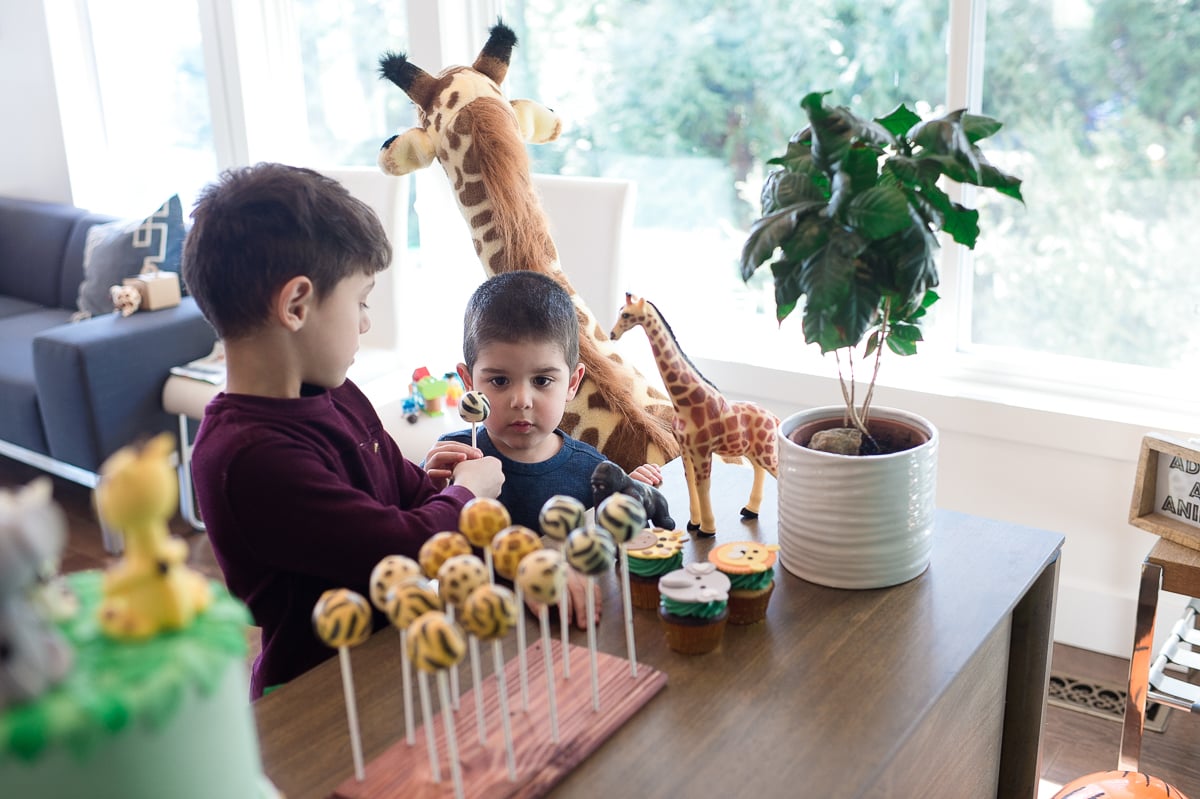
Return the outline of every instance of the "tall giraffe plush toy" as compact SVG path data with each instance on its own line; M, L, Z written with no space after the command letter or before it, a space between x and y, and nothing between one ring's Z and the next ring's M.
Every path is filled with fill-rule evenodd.
M439 160L449 179L457 203L471 231L475 249L487 276L519 269L545 273L557 280L572 297L580 323L580 357L586 373L576 397L568 405L560 426L566 433L594 446L628 472L647 462L663 464L680 453L670 430L674 413L666 396L647 384L644 377L621 359L590 310L570 284L561 267L544 212L532 184L525 143L545 143L558 137L562 125L552 110L530 100L507 101L500 90L517 37L510 28L497 23L473 66L450 66L434 77L408 61L404 54L386 53L380 60L382 75L404 90L417 106L421 125L386 140L377 159L384 173L401 176Z
M611 332L611 339L619 339L624 332L641 325L648 336L656 363L673 403L676 416L673 429L681 447L689 491L690 515L688 530L706 536L715 534L715 522L710 499L711 459L715 454L728 461L748 459L754 469L753 485L747 504L741 511L742 518L756 518L761 504L765 474L777 477L778 459L776 435L780 419L774 414L753 402L729 402L691 363L680 347L671 329L656 307L645 299L626 294L626 301Z

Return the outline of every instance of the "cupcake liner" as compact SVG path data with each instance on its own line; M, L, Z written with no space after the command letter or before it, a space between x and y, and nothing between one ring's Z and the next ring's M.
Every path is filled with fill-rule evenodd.
M729 615L728 606L717 618L705 619L678 616L669 613L660 607L658 612L665 631L666 639L669 648L678 653L689 655L705 654L715 649L721 642Z
M773 580L766 588L755 590L731 590L729 594L729 602L728 606L729 618L728 623L736 625L747 625L757 623L764 620L769 601L774 589L775 584Z
M631 603L634 608L645 610L654 610L659 606L660 594L658 587L658 577L642 577L630 574L630 589Z

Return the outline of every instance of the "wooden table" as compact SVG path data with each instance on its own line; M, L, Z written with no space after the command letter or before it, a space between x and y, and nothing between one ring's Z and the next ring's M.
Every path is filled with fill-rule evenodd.
M824 588L798 579L777 565L777 586L764 624L727 628L721 648L709 654L690 658L667 650L655 613L634 611L638 660L668 674L668 685L555 789L555 796L774 796L851 797L974 796L1033 797L1036 793L1061 535L946 511L938 511L932 565L922 577L888 590L853 591ZM254 704L266 773L289 799L327 796L353 769L336 657ZM352 652L367 763L403 734L397 635L386 629ZM749 493L750 469L718 463L712 492L720 541L752 539L772 543L777 535L775 485L770 481L760 520L743 523L737 513ZM606 579L599 649L624 657L625 643L617 583ZM687 498L678 460L667 467L665 490L680 526L686 518ZM702 559L714 544L712 539L687 544L685 559ZM575 630L573 641L585 645L585 634Z

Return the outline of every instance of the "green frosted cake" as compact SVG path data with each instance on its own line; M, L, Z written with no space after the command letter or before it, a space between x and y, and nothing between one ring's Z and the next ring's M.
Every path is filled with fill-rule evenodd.
M262 773L257 737L248 694L245 633L249 618L247 610L218 583L212 583L212 603L187 628L135 642L116 642L102 634L97 618L103 574L83 571L66 578L79 599L80 611L58 626L74 651L74 666L64 679L38 698L0 710L0 791L7 797L85 797L92 799L256 799L278 795Z

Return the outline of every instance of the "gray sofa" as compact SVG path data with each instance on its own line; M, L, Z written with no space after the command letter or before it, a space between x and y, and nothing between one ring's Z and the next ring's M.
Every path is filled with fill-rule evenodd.
M115 219L71 206L0 197L0 454L92 487L100 464L116 449L149 434L175 429L176 421L162 410L161 393L171 367L205 355L213 348L215 335L190 296L169 310L140 311L127 317L109 313L78 322L70 322L83 274L84 245L89 227Z

